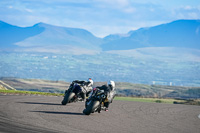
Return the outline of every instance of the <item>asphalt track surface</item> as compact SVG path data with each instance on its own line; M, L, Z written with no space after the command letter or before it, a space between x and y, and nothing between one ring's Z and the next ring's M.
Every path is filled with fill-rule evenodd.
M200 118L198 118L200 111L200 106L155 103L132 102L128 101L120 101L114 100L110 107L108 112L103 111L99 114L100 113L94 113L88 116L82 114L84 107L84 103L82 102L72 103L65 106L60 104L63 98L64 97L46 96L33 96L11 95L6 95L0 94L0 132L5 133L64 133L62 132L71 133L138 133L200 133Z

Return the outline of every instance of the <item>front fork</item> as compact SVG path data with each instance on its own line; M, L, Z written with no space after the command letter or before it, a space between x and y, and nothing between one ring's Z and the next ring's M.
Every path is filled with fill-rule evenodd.
M65 94L66 96L66 94L68 90L65 90L64 96Z
M100 113L102 109L102 106L104 106L104 103L101 99L100 102L98 109L98 113Z

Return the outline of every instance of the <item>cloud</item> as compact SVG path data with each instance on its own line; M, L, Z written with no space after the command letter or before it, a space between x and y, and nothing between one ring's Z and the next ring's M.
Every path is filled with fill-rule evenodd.
M184 10L191 10L192 8L192 7L188 5L182 8L186 9Z
M132 7L128 7L130 8L126 8L125 7L124 12L128 13L132 13L136 12L137 9Z
M53 0L47 1L41 0L16 0L12 1L4 0L0 0L0 20L2 20L18 26L30 26L36 23L41 22L59 26L72 27L82 28L90 31L98 36L105 36L112 33L124 33L130 30L157 25L158 24L164 23L179 19L200 19L200 4L193 3L189 4L191 2L183 3L186 1L178 0L170 0L170 2L167 0L159 1L161 0L156 0L152 2L151 0L101 0Z
M102 4L106 6L111 6L115 8L118 7L119 9L119 7L123 8L121 7L125 7L129 5L130 5L130 4L129 0L97 0L98 2L98 4Z
M12 9L14 7L12 6L8 6L9 9Z
M179 19L200 19L200 9L197 5L197 7L186 5L187 6L182 6L173 10L173 17Z

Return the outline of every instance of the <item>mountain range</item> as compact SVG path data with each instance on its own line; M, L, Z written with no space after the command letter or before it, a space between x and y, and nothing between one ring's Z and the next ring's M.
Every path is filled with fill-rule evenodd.
M150 84L174 85L193 86L200 86L200 20L179 20L151 27L142 28L137 30L131 31L126 34L114 34L101 38L95 36L87 30L76 28L61 27L43 23L39 23L29 27L19 27L0 21L0 77L13 77L35 79L64 80L67 81L71 81L75 79L81 79L85 80L89 77L93 78L97 81L107 81L111 79L115 81L126 82Z
M178 20L173 22L152 27L147 28L143 28L133 31L131 31L126 34L122 36L118 35L110 35L104 38L104 43L102 46L103 50L126 50L138 48L149 47L176 47L195 48L199 49L200 47L200 20Z
M130 50L139 48L158 47L174 47L183 48L200 49L200 20L178 20L168 23L159 25L153 27L141 28L137 30L131 31L126 34L114 34L101 38L95 36L87 30L75 28L62 27L41 23L36 24L30 27L20 27L12 25L2 21L0 21L0 49L3 50L28 51L35 52L65 53L78 54L94 54L98 53L102 51L121 50Z

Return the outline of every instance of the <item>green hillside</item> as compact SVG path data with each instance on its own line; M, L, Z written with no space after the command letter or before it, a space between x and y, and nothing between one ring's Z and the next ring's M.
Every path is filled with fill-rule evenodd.
M138 84L123 82L116 82L116 88L117 96L141 97L152 98L170 98L191 99L199 99L200 97L200 87L190 87L174 86L156 85L152 85ZM69 82L61 81L55 81L36 79L29 79L9 78L1 78L1 80L7 84L8 84L13 87L17 90L31 91L35 91L53 93L64 93L64 91L68 88L70 84ZM105 82L95 82L93 87L99 86L107 83Z
M118 89L117 90L117 94L121 96L146 97L166 98L173 98L190 99L196 99L200 98L200 87L190 87L176 86L158 85L150 85L140 84L126 83L122 83L118 82L116 85Z

